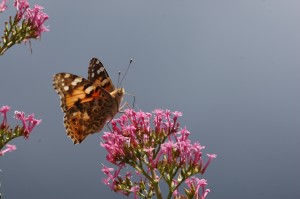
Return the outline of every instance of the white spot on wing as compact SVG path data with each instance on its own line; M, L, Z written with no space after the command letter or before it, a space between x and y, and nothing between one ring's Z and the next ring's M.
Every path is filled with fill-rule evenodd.
M69 86L64 86L64 90L67 91L69 90Z
M70 77L70 74L65 74L64 78L65 77L66 78Z
M80 77L78 77L74 79L75 80L70 83L74 86L75 86L80 82L82 82L82 78Z
M85 93L90 94L90 92L95 88L93 86L89 86L89 87L85 89Z
M73 80L76 82L82 82L82 78L80 77L78 77Z

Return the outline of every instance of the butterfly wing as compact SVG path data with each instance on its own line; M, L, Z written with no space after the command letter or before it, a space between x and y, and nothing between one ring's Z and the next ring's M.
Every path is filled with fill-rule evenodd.
M96 58L92 58L89 65L88 74L88 80L95 83L95 84L99 85L103 88L109 93L115 90L115 88L105 68L101 62Z
M54 88L60 96L61 100L61 106L64 113L64 123L66 128L67 134L73 140L74 144L80 143L89 135L101 130L105 124L108 119L112 117L111 110L115 109L115 102L111 95L105 90L98 85L91 82L85 79L75 75L67 73L60 73L53 76L53 84Z

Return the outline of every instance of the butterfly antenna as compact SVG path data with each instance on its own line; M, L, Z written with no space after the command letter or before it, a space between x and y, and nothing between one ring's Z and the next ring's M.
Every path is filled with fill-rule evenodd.
M118 71L118 76L117 87L118 89L120 85L120 81L121 71Z
M120 86L122 84L123 80L127 73L133 60L134 59L130 59L130 61L126 70L120 82Z

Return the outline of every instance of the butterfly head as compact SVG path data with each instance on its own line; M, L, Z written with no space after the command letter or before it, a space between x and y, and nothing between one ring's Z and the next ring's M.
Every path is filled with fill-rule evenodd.
M112 97L116 100L118 104L120 104L125 93L125 92L124 88L118 88L116 89L110 93Z

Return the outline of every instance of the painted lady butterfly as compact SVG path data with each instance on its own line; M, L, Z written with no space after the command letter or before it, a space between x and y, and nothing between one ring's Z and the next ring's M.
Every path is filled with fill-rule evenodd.
M124 88L115 88L106 70L101 62L96 58L92 58L88 70L88 79L85 79L76 75L65 73L58 73L53 76L53 85L61 100L61 107L64 114L64 122L66 129L67 135L73 140L74 144L81 143L89 134L93 134L102 130L107 121L112 119L118 112L120 108L120 104L125 93Z

